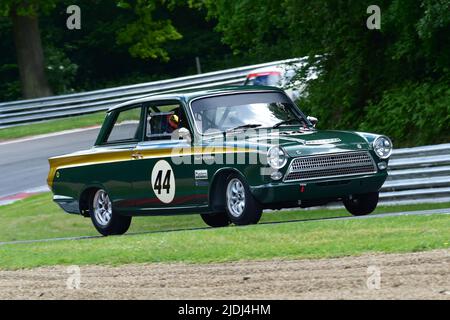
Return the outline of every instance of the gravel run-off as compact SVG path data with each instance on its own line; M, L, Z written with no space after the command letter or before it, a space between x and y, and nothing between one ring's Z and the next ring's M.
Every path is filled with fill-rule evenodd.
M72 289L77 286L76 267L58 266L12 271L0 270L0 299L244 299L445 299L450 300L450 250L436 250L426 252L399 254L367 254L362 256L311 260L273 260L207 264L161 263L126 265L116 267L91 265L80 266L79 289Z

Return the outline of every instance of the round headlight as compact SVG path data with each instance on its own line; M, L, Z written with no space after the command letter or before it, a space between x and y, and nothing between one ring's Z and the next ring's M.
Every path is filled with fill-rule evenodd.
M375 152L380 159L387 159L391 155L393 148L392 142L391 141L388 137L384 136L379 136L381 137L377 137L373 143L373 148Z
M287 155L283 149L277 146L273 146L268 150L267 157L268 164L274 169L279 169L283 168L286 164L288 159Z

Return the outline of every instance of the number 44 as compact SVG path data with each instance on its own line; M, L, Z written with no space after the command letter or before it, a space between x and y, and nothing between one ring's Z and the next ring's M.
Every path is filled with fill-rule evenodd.
M170 191L170 184L171 170L167 170L163 181L163 170L159 170L154 184L154 190L157 190L158 194L161 194L162 190L162 189L166 190L167 195Z

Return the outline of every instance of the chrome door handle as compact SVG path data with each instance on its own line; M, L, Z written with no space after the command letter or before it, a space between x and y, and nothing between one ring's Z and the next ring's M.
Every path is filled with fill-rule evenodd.
M132 159L136 160L138 159L142 159L143 157L144 156L140 153L134 153L131 155Z

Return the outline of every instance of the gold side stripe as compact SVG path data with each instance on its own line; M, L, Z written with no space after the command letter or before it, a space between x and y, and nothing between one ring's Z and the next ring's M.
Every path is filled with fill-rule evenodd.
M109 150L106 152L75 155L64 157L58 157L49 159L50 165L50 170L47 181L51 189L53 184L53 180L57 170L67 168L82 166L95 165L105 163L112 163L132 160L132 155L136 153L141 155L143 159L161 158L186 156L205 155L221 154L258 152L257 150L244 148L225 148L219 147L212 148L195 147L193 148L183 148L148 150L149 149L138 150L138 149L122 151L115 151Z

